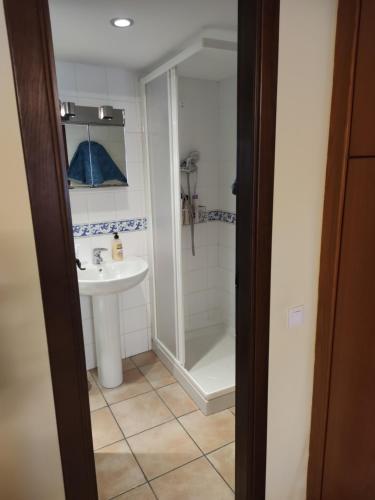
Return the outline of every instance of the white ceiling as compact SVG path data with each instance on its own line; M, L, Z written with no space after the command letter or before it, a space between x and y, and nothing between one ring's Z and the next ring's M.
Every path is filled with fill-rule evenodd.
M180 48L182 44L204 28L236 29L237 21L237 0L49 0L55 53L57 58L70 61L121 66L140 71L144 71ZM136 23L129 29L114 29L109 22L114 17L131 17Z

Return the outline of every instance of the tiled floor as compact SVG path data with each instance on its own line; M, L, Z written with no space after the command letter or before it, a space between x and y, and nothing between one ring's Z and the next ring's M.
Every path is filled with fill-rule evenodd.
M125 383L114 389L101 388L94 369L87 375L92 385L89 393L95 458L99 496L100 500L225 500L234 498L234 408L205 417L179 384L152 351L124 360L123 366Z

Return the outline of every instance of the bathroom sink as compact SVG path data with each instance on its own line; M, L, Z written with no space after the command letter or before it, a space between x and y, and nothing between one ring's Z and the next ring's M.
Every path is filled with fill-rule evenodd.
M78 274L79 290L80 294L92 296L114 294L130 289L140 283L146 276L148 269L148 265L146 261L139 257L127 257L122 262L107 262L97 265L90 264L85 266L86 270L77 270Z
M92 296L96 357L100 384L104 387L111 388L119 386L123 381L123 374L121 354L122 353L120 325L120 315L118 293L134 287L144 279L148 271L148 264L144 259L137 257L127 257L122 262L106 262L96 265L92 264L86 265L84 270L77 269L79 289L81 295Z

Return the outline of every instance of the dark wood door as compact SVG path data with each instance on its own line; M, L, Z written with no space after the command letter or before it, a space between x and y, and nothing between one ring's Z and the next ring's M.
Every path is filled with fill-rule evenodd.
M332 362L332 369L323 478L323 491L322 500L375 500L375 494L375 159L349 159L348 174L345 201L342 236Z
M350 149L350 156L354 157L365 156L375 156L375 132L374 128L375 118L375 0L362 0L359 38L358 42L354 93L353 114Z

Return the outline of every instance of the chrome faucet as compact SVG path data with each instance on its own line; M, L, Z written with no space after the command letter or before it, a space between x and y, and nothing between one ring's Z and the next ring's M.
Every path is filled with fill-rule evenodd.
M93 261L94 265L100 265L103 261L103 259L101 253L104 251L108 251L108 249L106 248L94 248L93 251Z

